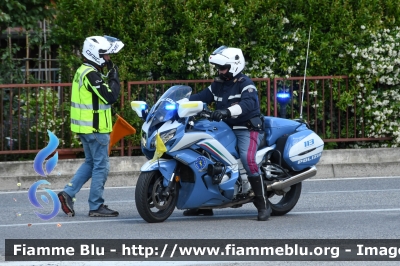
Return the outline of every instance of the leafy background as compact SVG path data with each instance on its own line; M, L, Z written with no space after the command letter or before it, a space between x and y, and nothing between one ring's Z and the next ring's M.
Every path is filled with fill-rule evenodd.
M208 63L208 55L220 45L241 47L246 59L245 73L253 77L300 77L304 74L308 35L311 29L307 76L330 76L345 75L351 77L349 91L333 94L338 109L358 119L350 121L360 130L362 126L368 137L391 136L393 141L354 143L344 145L330 144L326 148L345 147L398 146L400 142L399 130L399 82L394 82L399 74L400 6L397 0L234 0L147 0L116 0L112 1L96 0L56 0L54 10L49 1L14 1L6 0L1 3L0 23L2 31L5 25L30 25L41 16L51 22L51 33L47 42L57 45L63 82L70 82L76 69L82 61L80 53L83 41L88 36L105 34L120 38L126 45L119 54L113 56L113 61L120 67L120 76L123 81L147 80L210 79L215 75L215 71ZM316 97L312 105L315 110L329 100L330 95L323 96L320 90L311 88L311 94ZM31 3L51 7L44 13L31 13L23 19L25 13L36 8L21 8ZM123 112L129 122L140 127L140 121L130 112ZM19 9L21 15L13 20L11 10ZM342 129L340 134L359 134ZM328 128L328 132L335 133L336 128ZM357 110L351 107L357 101ZM324 118L334 120L335 116ZM3 61L8 57L3 55Z

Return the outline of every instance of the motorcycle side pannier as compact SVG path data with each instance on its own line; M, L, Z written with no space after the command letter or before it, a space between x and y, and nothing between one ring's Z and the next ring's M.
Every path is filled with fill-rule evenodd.
M315 133L312 130L308 129L304 123L299 123L298 121L274 117L264 116L264 123L265 136L268 147L276 144L275 149L281 153L281 166L292 171L300 171L317 164L319 161L323 151L324 143L322 139ZM279 157L277 153L273 153L271 159L272 163L279 163Z
M282 155L282 166L288 169L295 171L300 171L312 166L316 165L319 161L321 157L324 145L323 140L315 133L311 130L307 129L302 131L297 132L281 137L277 142L277 149L279 149Z

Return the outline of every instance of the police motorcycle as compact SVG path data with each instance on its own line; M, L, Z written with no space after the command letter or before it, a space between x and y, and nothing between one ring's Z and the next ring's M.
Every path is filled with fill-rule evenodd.
M141 217L149 223L164 222L175 209L192 209L237 208L247 203L252 203L254 195L236 148L236 137L231 128L224 122L209 121L211 113L202 101L189 101L192 90L189 86L176 85L169 88L149 111L145 101L131 101L131 107L144 121L141 134L141 148L148 161L143 165L137 182L135 195L136 207ZM300 197L303 181L316 175L316 165L321 157L324 145L324 141L301 120L294 120L265 116L264 121L265 137L256 154L256 161L262 171L264 190L272 208L272 216L284 215L294 208Z

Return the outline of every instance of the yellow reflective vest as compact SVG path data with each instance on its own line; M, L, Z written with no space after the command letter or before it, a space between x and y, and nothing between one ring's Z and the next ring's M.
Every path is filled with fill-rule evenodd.
M112 130L111 105L107 104L107 101L101 96L96 87L92 86L86 76L90 71L95 71L94 67L88 66L83 64L76 72L74 78L72 86L71 105L71 131L73 132L87 134L95 132L100 133L110 133ZM98 97L93 97L94 92ZM108 83L103 85L108 86ZM91 91L88 91L90 87Z

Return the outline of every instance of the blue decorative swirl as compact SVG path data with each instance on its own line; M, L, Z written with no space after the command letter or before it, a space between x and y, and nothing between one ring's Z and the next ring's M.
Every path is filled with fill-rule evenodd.
M56 216L58 213L61 207L61 205L56 194L56 193L49 189L44 189L50 196L54 204L53 209L53 211L49 214L44 214L37 212L35 212L36 215L43 220L49 220ZM36 196L37 188L42 184L50 184L48 181L44 180L40 180L36 182L30 187L30 188L28 192L28 197L32 205L33 205L38 208L43 208L43 207L37 200ZM48 198L44 195L42 195L41 198L47 205L49 202Z
M47 146L40 151L39 151L34 160L33 169L40 175L46 177L46 175L51 173L51 172L55 167L58 161L58 152L56 152L54 156L47 161L46 166L46 171L44 171L43 166L43 164L48 156L55 151L59 144L59 141L57 137L49 130L47 130L49 137L49 142Z

